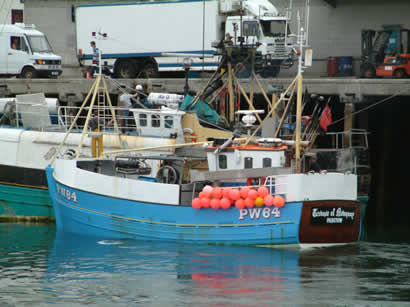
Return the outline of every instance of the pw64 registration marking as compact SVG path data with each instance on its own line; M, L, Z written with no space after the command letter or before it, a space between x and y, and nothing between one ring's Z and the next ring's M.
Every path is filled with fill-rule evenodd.
M57 193L67 200L77 203L78 202L76 193L72 191L69 189L63 187L56 183Z
M271 217L280 218L280 211L278 208L274 207L265 207L263 208L255 208L247 209L249 208L240 209L239 216L239 220L245 220L243 219L248 218L251 220L263 218L266 219L270 219Z

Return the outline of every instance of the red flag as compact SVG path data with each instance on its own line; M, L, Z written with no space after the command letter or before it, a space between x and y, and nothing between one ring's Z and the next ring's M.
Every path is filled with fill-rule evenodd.
M327 128L328 126L332 121L331 109L330 108L327 104L323 110L320 121L320 126L323 130L327 132Z

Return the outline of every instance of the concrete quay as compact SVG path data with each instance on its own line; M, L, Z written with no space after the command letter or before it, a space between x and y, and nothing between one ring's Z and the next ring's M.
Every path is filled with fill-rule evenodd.
M376 96L389 96L393 95L402 96L410 96L410 79L364 79L353 77L338 77L330 78L326 77L304 76L304 86L310 93L314 93L322 95L333 95L340 96L340 101L353 103L366 101L367 98ZM20 79L12 78L10 79L0 79L0 97L13 97L14 95L32 93L44 92L47 97L57 97L61 102L74 101L82 101L91 87L93 80L78 78L44 79ZM132 87L137 81L140 83L147 82L151 92L183 93L184 86L185 82L183 78L178 79L116 79L117 82ZM259 79L264 89L269 92L276 91L280 92L282 89L286 89L293 79L291 78L276 78L272 79ZM189 85L190 89L196 92L200 91L207 83L209 79L189 79ZM114 95L120 94L117 88L111 81L107 80L107 84L109 92ZM249 92L251 83L249 79L242 79L242 84L245 90ZM260 89L254 81L255 94L261 93Z

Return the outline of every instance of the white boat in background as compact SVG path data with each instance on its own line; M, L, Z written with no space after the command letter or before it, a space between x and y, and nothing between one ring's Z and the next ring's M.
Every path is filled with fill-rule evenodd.
M68 137L64 140L67 131L79 108L77 107L60 106L57 99L45 98L43 93L35 94L19 95L14 98L5 98L0 101L3 123L0 127L0 193L0 219L54 220L54 212L48 190L45 169L56 152L60 144L64 141L61 151L64 156L71 157L75 156L82 138L82 131L85 120L85 115L80 117L78 123ZM133 109L130 120L138 123L128 128L127 133L115 133L113 127L107 129L103 135L105 150L122 150L128 148L140 148L149 153L156 155L175 152L175 145L198 140L205 140L204 134L229 137L232 133L201 127L195 114L164 108L160 110L140 109ZM82 140L82 155L91 155L92 139L89 134ZM158 162L148 161L154 171ZM116 112L120 109L114 108ZM183 124L188 128L183 128Z

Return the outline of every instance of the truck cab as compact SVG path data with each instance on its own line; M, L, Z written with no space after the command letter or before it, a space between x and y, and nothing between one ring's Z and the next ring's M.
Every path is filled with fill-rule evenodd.
M286 16L247 16L231 16L227 17L225 28L225 32L230 34L233 38L233 42L237 45L241 45L241 35L243 38L243 44L257 46L256 70L264 77L275 77L279 74L281 66L288 66L292 65L292 43L289 37L290 32L288 26L288 21ZM243 34L239 29L242 21Z
M61 56L55 55L45 35L41 32L35 29L35 25L15 24L13 25L0 25L2 29L0 33L0 74L5 75L18 76L24 78L49 77L57 77L62 73L61 62Z

